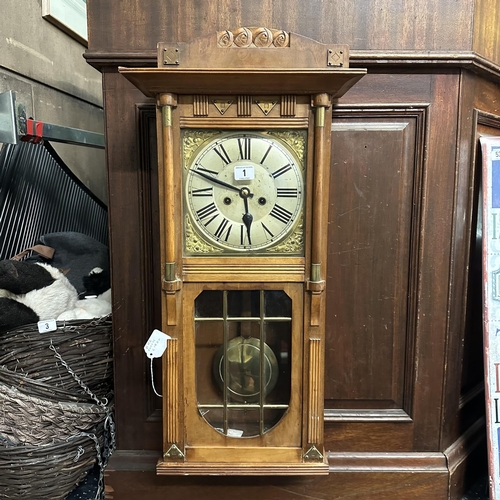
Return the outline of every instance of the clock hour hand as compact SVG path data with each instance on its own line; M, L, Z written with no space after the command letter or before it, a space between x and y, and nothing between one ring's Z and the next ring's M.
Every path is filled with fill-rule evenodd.
M242 218L244 225L245 225L247 230L248 240L249 245L252 245L251 240L250 231L253 220L253 215L249 213L248 201L248 197L253 196L248 190L244 193L242 192L241 194L243 198L245 207L245 213Z
M192 172L197 174L202 177L212 182L220 185L234 191L240 192L242 190L241 189L213 176L206 174L198 170L192 170Z

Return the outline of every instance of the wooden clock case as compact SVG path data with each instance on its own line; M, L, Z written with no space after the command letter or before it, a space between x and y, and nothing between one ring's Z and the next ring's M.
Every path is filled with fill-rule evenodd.
M183 44L158 44L158 68L119 68L119 72L148 96L157 99L157 119L159 151L158 171L160 214L158 230L162 265L166 271L161 283L164 295L162 302L162 330L172 337L163 360L163 457L156 466L158 474L291 475L329 474L323 439L323 401L325 306L325 288L327 249L326 238L329 189L331 108L333 99L340 97L367 72L362 69L349 69L348 46L326 46L296 34L264 28L242 28L234 31L225 31ZM300 252L287 253L298 236L290 236L290 242L258 252L248 250L235 254L219 252L197 236L195 246L190 241L194 231L186 226L186 207L182 200L183 157L202 141L203 131L270 131L292 146L299 141L293 131L302 131L305 143L300 145L306 186L299 240ZM289 403L285 414L273 428L264 432L264 412L271 412L272 406L259 402L260 410L244 404L237 408L225 394L220 410L225 417L213 429L202 417L203 412L218 411L212 407L199 406L202 390L197 372L200 362L194 334L195 300L204 290L254 291L263 290L282 290L292 299L291 326L291 374ZM251 438L238 438L216 430L226 424L227 415L260 411L261 433ZM186 252L188 247L200 248L199 253Z

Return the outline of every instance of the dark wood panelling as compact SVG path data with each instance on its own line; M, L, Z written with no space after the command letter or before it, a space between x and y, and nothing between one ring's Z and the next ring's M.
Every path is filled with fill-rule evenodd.
M474 123L477 119L473 107L475 75L465 72L460 75L460 108L458 118L457 162L456 160L453 229L452 265L450 269L450 285L448 334L446 352L448 369L445 375L445 385L443 411L443 430L441 438L442 449L446 448L480 416L477 411L473 419L466 418L466 414L460 415L464 406L478 402L473 400L481 396L482 366L472 366L482 359L482 343L472 341L471 334L477 338L477 331L482 331L482 321L478 312L482 309L481 300L482 274L476 264L481 261L481 251L477 252L475 236L479 193L480 167L476 162L475 131ZM468 262L468 273L464 272L464 262Z
M443 387L437 380L442 380L445 372L445 356L448 323L447 319L449 284L449 263L453 222L453 205L455 185L455 165L456 157L455 140L457 128L459 85L458 72L452 71L436 74L408 75L403 73L390 75L370 74L347 94L343 101L353 102L362 107L364 112L369 112L371 102L378 102L377 108L387 103L404 102L429 109L423 133L425 137L425 150L422 174L422 189L420 194L416 191L412 202L420 210L417 219L413 221L415 233L421 235L410 267L418 274L411 293L416 293L415 316L408 321L415 322L415 340L413 353L409 350L407 360L415 369L412 380L406 380L407 387L414 386L413 400L408 402L414 422L413 433L413 446L415 450L437 450L440 437ZM355 432L350 430L353 442L357 439ZM411 368L405 364L405 373L411 373ZM327 346L327 351L335 348L335 344ZM379 255L378 259L385 260L385 255ZM334 309L333 301L327 309ZM404 348L413 348L411 343ZM332 330L332 337L338 335ZM353 152L348 158L355 157Z
M466 0L451 1L419 0L403 3L399 0L329 0L217 0L168 0L160 2L154 0L109 2L101 0L87 0L88 15L92 22L89 27L89 51L129 51L154 50L158 41L185 41L212 33L217 30L234 29L241 26L262 26L296 32L324 43L348 43L352 50L365 50L470 51L472 47L473 2Z
M441 439L441 449L446 448L473 423L484 414L483 354L482 337L482 298L481 237L477 230L481 176L481 160L479 142L480 135L500 135L500 123L498 97L500 90L498 86L486 81L471 73L463 71L460 76L460 91L459 138L457 142L457 159L453 246L453 255L450 282L449 325L447 352L447 370L445 380L445 399L443 405L443 431ZM463 263L467 262L466 273Z
M473 50L479 54L500 65L500 32L497 25L500 23L500 3L496 0L475 0L474 25Z
M415 315L416 301L414 276L410 276L410 264L419 244L415 211L419 208L414 199L420 199L420 181L423 162L415 153L423 148L423 134L417 135L418 130L423 131L423 109L419 114L414 110L379 109L358 111L348 110L336 111L333 124L329 250L327 299L330 305L327 315L327 351L325 385L325 399L328 408L357 408L361 399L364 408L401 408L413 400L411 394L404 395L405 380L413 380L413 362L405 363L406 351L413 352L416 325L409 320Z
M161 293L158 284L161 268L158 242L152 236L159 226L158 173L157 161L156 106L140 104L136 108L136 129L138 134L140 162L138 170L142 221L141 227L142 231L142 259L144 271L141 294L145 315L144 331L152 332L154 328L161 324ZM156 392L161 393L162 377L161 360L157 359L153 361L153 380L146 390L147 400L147 420L160 422L161 418L161 398L150 388L154 384Z
M104 103L107 110L106 125L109 196L110 236L114 307L113 327L116 389L115 396L118 447L125 449L155 449L161 447L161 422L154 417L156 404L150 383L149 362L144 353L143 347L153 327L157 327L153 304L157 300L154 289L155 277L158 283L160 277L151 275L157 271L154 262L156 242L152 239L152 225L157 217L152 207L154 203L150 189L156 190L151 163L155 150L145 153L144 148L151 148L150 136L151 120L136 106L151 103L118 73L112 72L104 74ZM161 385L159 377L156 384Z
M499 63L496 0L419 0L402 5L399 0L349 0L331 1L267 0L105 1L88 0L90 27L89 49L112 66L103 67L109 182L113 279L117 428L119 453L131 449L123 468L144 467L139 450L150 450L153 467L161 446L159 399L153 393L143 346L153 327L158 326L159 292L155 157L154 105L116 73L113 63L122 58L154 65L157 41L184 41L230 27L260 25L293 31L325 43L349 43L357 62L371 61L369 74L349 91L335 110L337 129L334 133L327 310L328 318L325 445L330 457L330 477L316 479L169 478L111 470L107 482L115 499L173 496L220 498L237 496L275 499L305 496L320 499L353 498L395 500L460 498L467 454L480 446L482 404L480 358L479 301L473 302L480 283L474 280L474 233L478 179L474 167L477 133L496 133L495 116L500 114L500 87L468 71L450 66L474 64L466 59L473 48L483 57L486 70L499 73L486 59ZM462 437L475 418L472 439Z
M443 391L442 381L445 373L446 365L445 355L446 349L450 261L450 255L452 243L453 211L455 179L456 145L458 111L459 81L456 73L435 75L432 85L433 98L429 110L429 120L426 143L426 162L424 170L421 222L419 230L421 235L420 252L418 265L419 271L417 326L417 339L415 353L415 362L418 369L415 375L414 421L419 422L414 431L414 445L416 450L427 450L438 449L441 430Z
M413 447L413 423L378 422L376 418L374 417L369 420L364 422L339 422L338 420L334 422L327 421L325 424L325 446L327 450L338 452L394 452L411 451Z
M343 500L352 499L375 500L414 500L443 499L447 497L447 474L445 468L426 471L423 467L405 471L398 467L386 468L377 467L377 471L361 468L354 474L345 470L336 470L326 477L307 478L241 478L213 477L209 478L156 476L154 472L145 473L128 471L107 471L106 483L109 494L106 498L118 500L135 500L140 497L150 500L163 500L167 498L202 498L208 500L232 499L236 498L249 499L258 498L264 500L286 500L303 498L319 500Z
M471 90L474 96L473 101L473 107L478 110L498 116L500 113L500 100L498 96L500 92L500 85L498 82L494 83L483 79L473 75L470 79Z

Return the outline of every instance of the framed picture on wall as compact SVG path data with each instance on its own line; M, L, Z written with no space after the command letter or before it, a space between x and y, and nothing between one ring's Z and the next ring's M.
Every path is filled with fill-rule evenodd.
M484 350L487 439L489 468L490 500L496 500L500 499L500 349L500 241L498 237L500 229L500 137L480 137L483 166L483 192L482 231L483 257L483 315L484 323L483 336Z
M52 23L72 37L87 47L87 27L86 4L86 0L42 0L42 17Z

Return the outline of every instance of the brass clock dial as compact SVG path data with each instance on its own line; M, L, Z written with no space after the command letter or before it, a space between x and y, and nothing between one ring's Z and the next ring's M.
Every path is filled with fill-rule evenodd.
M201 238L221 251L234 252L263 251L280 243L295 230L302 217L305 192L302 164L291 146L266 132L227 132L219 134L201 145L184 167L184 188L186 210L190 222Z

